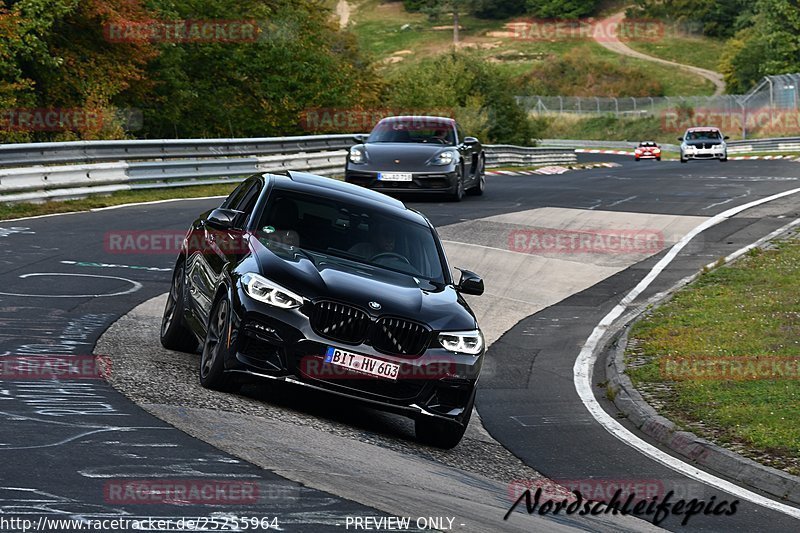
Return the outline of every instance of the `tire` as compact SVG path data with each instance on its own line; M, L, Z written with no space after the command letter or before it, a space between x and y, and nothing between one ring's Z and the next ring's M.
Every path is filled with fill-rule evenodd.
M725 157L720 159L719 161L724 163L725 162L729 161L728 160L727 156Z
M464 188L463 169L460 165L457 171L455 191L450 195L450 200L454 202L459 202L463 199L465 192Z
M481 158L479 163L478 176L478 184L467 191L468 194L476 196L480 196L484 194L485 190L485 162L484 158Z
M640 161L640 158L636 157L635 156L635 161L638 162Z
M680 158L680 162L685 164L685 163L689 162L687 161L689 160L682 157Z
M462 438L467 428L472 412L474 404L475 392L473 391L472 397L468 403L461 421L450 421L444 420L431 416L422 415L415 420L415 434L417 438L421 443L444 449L451 449L458 445Z
M656 160L660 162L661 161L661 157L657 157Z
M228 332L230 325L230 304L226 296L216 300L209 318L206 337L203 346L201 357L199 374L200 384L205 388L226 392L232 392L238 389L239 383L229 374L225 372L225 359L228 353L229 347L227 346Z
M174 269L172 282L163 314L160 332L160 339L162 346L171 350L194 353L198 350L198 340L186 324L184 319L185 303L185 263L181 260Z

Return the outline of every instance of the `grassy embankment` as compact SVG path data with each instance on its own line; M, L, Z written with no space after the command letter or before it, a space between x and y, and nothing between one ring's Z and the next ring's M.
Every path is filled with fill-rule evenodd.
M735 450L761 462L797 475L800 470L800 375L795 371L792 379L773 374L754 379L684 379L668 369L666 361L684 357L690 362L719 361L726 357L753 358L771 363L786 358L800 359L800 313L797 306L798 294L797 279L800 274L800 238L779 242L773 249L751 252L734 264L705 273L695 282L634 326L626 355L629 374L634 384L660 412L680 426Z

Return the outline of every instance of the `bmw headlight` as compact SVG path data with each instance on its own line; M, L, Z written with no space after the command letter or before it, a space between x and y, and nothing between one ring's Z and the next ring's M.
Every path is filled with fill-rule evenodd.
M462 353L472 355L479 355L484 347L484 341L481 331L476 329L471 331L445 332L440 333L438 337L439 342L442 347L451 352Z
M456 155L455 151L450 150L439 153L431 162L431 164L436 165L450 165L455 161Z
M285 309L298 308L303 302L303 298L295 293L255 273L246 273L241 278L241 283L244 290L251 298L273 306Z
M365 149L361 146L354 146L350 148L349 155L350 161L355 164L360 164L365 162Z

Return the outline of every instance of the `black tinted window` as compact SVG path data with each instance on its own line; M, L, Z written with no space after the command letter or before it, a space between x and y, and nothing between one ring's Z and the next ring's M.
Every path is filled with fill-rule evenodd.
M233 206L238 205L238 204L243 196L246 193L250 186L249 180L246 180L237 187L228 197L223 203L221 207L227 209L237 209Z
M380 122L370 134L367 142L373 143L378 142L405 143L431 143L451 145L455 144L454 128L449 121L445 122L440 119L431 119L421 118L417 120L395 120Z
M388 269L431 281L444 282L442 263L433 233L429 227L379 210L326 198L283 191L273 191L258 224L257 233L259 240L271 249L294 247L313 253Z

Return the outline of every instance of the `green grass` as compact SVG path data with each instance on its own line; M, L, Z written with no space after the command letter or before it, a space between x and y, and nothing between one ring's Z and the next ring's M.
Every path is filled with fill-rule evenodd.
M491 34L509 30L504 26L509 20L485 20L465 15L460 21L463 29L460 33L462 46L477 50L480 57L498 64L515 78L537 73L552 56L560 57L571 52L580 55L580 71L592 73L596 78L608 77L608 60L633 70L638 76L617 75L620 79L610 87L622 86L621 92L591 93L592 96L615 96L626 92L625 83L627 78L644 78L659 83L664 95L711 95L714 87L710 82L680 69L633 58L621 57L591 41L570 39L555 41L525 40ZM401 2L383 2L379 0L363 0L354 4L350 28L365 51L388 71L449 51L452 46L452 29L432 29L438 26L452 26L452 21L444 17L433 23L423 14L405 12ZM577 84L565 79L563 84L549 87L548 95L581 95L585 84ZM626 91L635 91L639 86L635 84ZM617 3L609 2L610 8L616 8ZM607 90L600 86L599 91Z
M725 43L720 40L696 37L666 36L658 40L652 41L630 41L625 43L631 48L655 57L716 71L718 67L719 60L725 48Z
M751 252L735 264L705 273L693 284L634 326L627 355L630 377L638 388L652 393L663 404L662 413L680 425L707 437L745 449L749 455L795 474L800 474L800 426L797 422L800 409L800 379L716 380L672 380L662 373L660 363L667 357L682 357L694 360L732 356L765 358L800 357L800 312L797 305L798 296L797 281L800 271L800 240L796 238L779 244L775 249Z
M676 136L672 133L666 133L661 130L661 120L657 117L631 118L618 118L612 115L605 115L586 117L581 117L573 115L549 115L548 120L548 128L542 133L542 138L623 141L631 142L631 150L635 143L645 140L653 140L659 143L676 143Z
M0 220L81 211L124 204L182 198L192 198L210 196L227 196L239 183L230 184L202 185L177 188L155 189L132 191L121 191L105 196L95 196L81 199L61 201L49 201L41 203L28 203L0 204Z
M714 94L714 86L710 81L679 68L660 64L636 58L622 57L597 45L601 54L605 54L607 58L613 59L622 64L626 64L648 73L662 84L664 96L705 96Z

